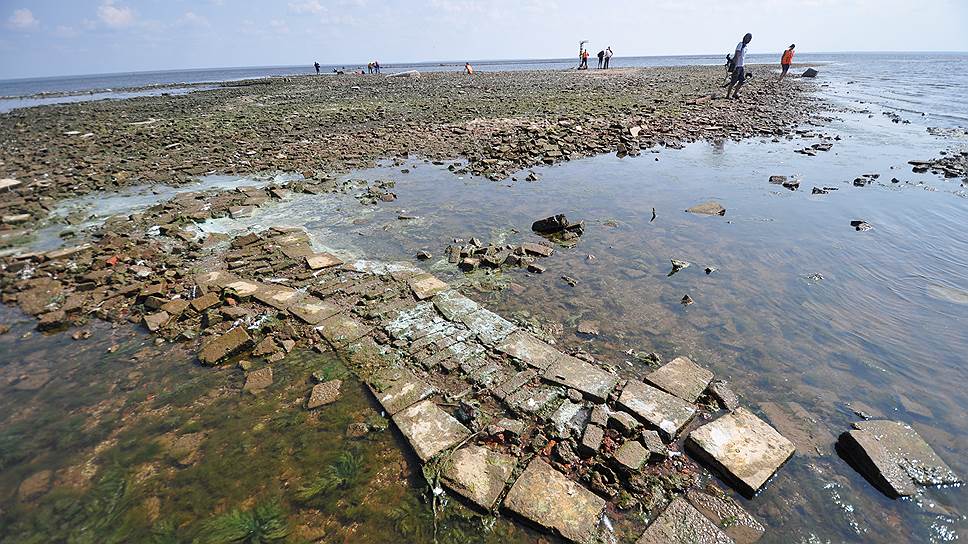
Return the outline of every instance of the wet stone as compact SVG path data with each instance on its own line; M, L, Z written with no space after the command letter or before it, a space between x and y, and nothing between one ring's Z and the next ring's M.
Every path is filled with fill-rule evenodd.
M564 355L546 369L543 378L549 381L573 388L581 392L591 399L597 402L603 402L618 383L618 376L605 371L594 365L571 356Z
M726 210L720 203L713 201L709 201L689 208L686 211L690 213L699 214L725 216Z
M494 349L500 352L505 353L517 360L539 370L545 370L562 356L563 354L548 344L538 339L528 332L521 330L517 330L511 334Z
M739 399L735 392L732 391L724 381L716 380L710 383L707 389L710 395L718 402L721 407L731 411L739 407Z
M672 440L679 432L696 414L695 407L679 398L639 381L629 380L618 400L619 405L628 410L639 418L658 430L665 440Z
M705 389L713 377L713 373L697 365L686 357L678 357L645 376L645 381L688 402L695 402Z
M855 429L843 433L838 440L838 451L859 471L870 481L891 497L904 497L916 494L919 487L962 483L960 479L911 426L900 422L885 420L872 420L854 423Z
M253 371L247 373L245 383L243 387L243 391L257 392L269 387L273 382L273 376L271 367L265 367L260 369Z
M638 440L628 440L619 447L613 454L613 458L620 467L626 470L633 471L637 471L641 469L650 458L650 453Z
M570 541L586 544L594 542L598 535L598 524L605 506L605 501L579 484L569 479L542 460L535 457L511 488L503 502L504 507L516 514L540 526L553 531Z
M719 527L738 544L752 544L760 539L766 531L765 527L735 500L725 495L719 496L697 490L689 490L685 497L693 507Z
M607 426L617 431L621 434L627 436L632 434L640 427L640 423L631 415L623 411L617 411L609 414Z
M598 453L601 447L604 437L604 429L598 425L590 424L585 427L579 445L579 453L585 457L591 457Z
M242 327L236 327L224 334L208 341L202 348L197 357L201 363L212 365L244 349L250 345L252 340L248 333Z
M336 379L322 383L318 383L312 388L309 399L307 403L307 409L311 410L334 402L339 399L342 380Z
M516 465L516 459L509 455L493 451L487 448L471 444L456 450L448 459L442 474L443 482L449 488L484 510L491 511L505 487Z
M745 408L740 408L700 427L689 434L686 444L696 456L726 477L742 494L753 496L795 452L794 444L781 435L772 427Z
M636 544L665 544L678 543L701 544L733 544L733 539L728 536L711 521L704 516L683 498L679 497L674 500L658 518L653 522L636 542Z
M368 380L370 389L388 414L393 415L417 402L426 398L434 392L434 388L415 376L410 370L399 368L389 368L377 372Z
M143 321L147 329L152 332L156 332L166 325L170 319L170 315L164 311L160 311L155 313L144 316Z
M669 457L669 451L657 431L651 430L646 430L641 433L640 440L645 447L653 457L664 458Z
M420 274L411 279L409 284L414 295L418 300L424 300L432 297L443 291L449 289L448 284L429 274Z
M334 315L320 322L316 328L326 341L338 349L356 341L368 333L370 328L346 313Z
M395 414L392 419L413 448L420 459L425 462L429 460L442 451L454 446L469 436L471 432L453 417L428 400L423 400Z

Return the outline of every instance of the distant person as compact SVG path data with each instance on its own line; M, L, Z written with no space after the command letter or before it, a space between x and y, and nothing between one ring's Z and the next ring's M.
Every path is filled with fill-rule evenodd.
M606 51L602 50L597 54L598 62L598 69L602 69L603 67L603 60L605 56L605 52Z
M608 69L609 67L609 63L610 59L613 55L613 53L610 47L610 46L606 48L604 55L604 69Z
M315 71L317 75L320 74L320 65L318 62L314 62Z
M373 64L371 61L367 66L367 72L370 74L374 73L373 72Z
M379 74L381 73L381 69L380 64L378 61L374 61L373 66L374 64L374 73Z
M739 99L739 91L745 82L745 56L748 44L752 41L752 33L747 33L737 45L733 58L734 67L730 81L727 87L726 98L729 98L732 91L732 98Z
M795 44L791 44L788 49L783 52L781 59L781 73L778 81L782 81L791 66L794 54Z
M588 59L590 55L587 49L582 51L581 55L580 60L579 70L588 70Z
M473 75L474 71L472 66L468 63L470 62L465 62L464 68L467 75Z

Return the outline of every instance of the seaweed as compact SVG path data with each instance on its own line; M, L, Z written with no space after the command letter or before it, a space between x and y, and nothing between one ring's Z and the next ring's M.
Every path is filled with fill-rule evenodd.
M289 535L290 529L284 512L276 499L268 502L260 503L250 510L244 510L236 509L218 516L205 523L199 536L193 542L197 544L232 544L236 543L251 544L265 544L281 541Z
M348 451L343 451L334 463L330 464L322 474L299 489L296 495L297 499L304 502L309 501L337 489L345 489L351 487L359 480L363 467L363 463L361 458Z

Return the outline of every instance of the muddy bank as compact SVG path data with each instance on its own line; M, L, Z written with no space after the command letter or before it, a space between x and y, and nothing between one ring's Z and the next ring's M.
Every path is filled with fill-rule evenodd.
M180 183L204 174L273 171L303 172L307 177L372 165L376 159L422 155L439 161L466 158L468 164L454 169L499 179L522 168L608 152L631 154L659 145L675 146L702 138L778 137L811 117L817 102L806 95L812 83L798 81L778 86L766 77L751 80L741 101L720 100L722 72L717 66L610 70L606 72L530 72L477 74L427 73L418 78L357 77L307 77L267 79L259 85L230 87L184 95L72 104L18 110L0 116L0 177L21 182L6 189L0 214L16 218L2 227L6 238L44 218L56 200L97 190L112 190L133 183Z

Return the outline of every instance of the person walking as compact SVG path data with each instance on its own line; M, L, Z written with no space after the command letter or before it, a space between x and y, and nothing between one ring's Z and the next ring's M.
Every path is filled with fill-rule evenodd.
M598 69L602 69L603 67L603 60L605 56L605 52L606 51L602 50L597 54L598 62Z
M726 91L726 98L730 98L732 92L732 98L739 99L739 91L745 82L745 56L748 44L752 41L752 33L747 33L737 45L733 57L734 66L731 79Z
M795 44L791 44L788 49L783 52L781 59L781 73L778 81L782 81L791 66L794 54Z
M613 55L613 53L610 46L606 48L604 55L604 69L608 69L609 67L609 63L610 59Z
M314 62L314 65L315 71L317 75L320 74L320 65L318 62Z

